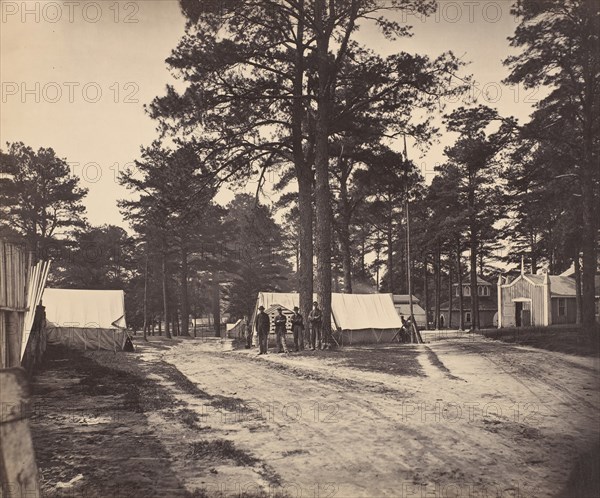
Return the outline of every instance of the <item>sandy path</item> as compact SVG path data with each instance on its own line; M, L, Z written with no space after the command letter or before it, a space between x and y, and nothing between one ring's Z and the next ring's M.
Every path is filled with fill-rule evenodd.
M402 376L363 371L343 365L341 359L299 356L269 355L263 358L244 350L227 353L202 353L192 341L185 341L164 354L163 359L171 363L206 393L242 399L244 404L228 412L202 410L204 418L238 446L267 462L278 474L289 496L487 496L554 496L564 486L576 456L598 440L599 366L595 360L518 347L483 339L454 339L433 342L420 348L418 359L425 376ZM224 476L217 476L212 486L227 490L243 489L253 483L223 482Z

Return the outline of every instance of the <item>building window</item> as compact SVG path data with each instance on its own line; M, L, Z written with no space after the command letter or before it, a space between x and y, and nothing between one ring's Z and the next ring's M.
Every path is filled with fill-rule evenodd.
M462 288L463 289L462 294L464 296L470 296L470 286L468 285L463 285ZM455 293L458 298L460 295L460 285L457 285L456 287L456 291Z
M481 296L489 296L490 294L490 288L487 286L478 286L478 295Z
M466 312L465 315L465 322L470 323L471 321L471 312Z
M566 316L567 314L567 306L566 299L562 298L558 298L558 315L561 316Z

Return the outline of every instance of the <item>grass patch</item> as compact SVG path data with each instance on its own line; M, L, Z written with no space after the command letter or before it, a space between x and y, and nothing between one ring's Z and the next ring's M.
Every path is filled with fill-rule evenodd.
M380 372L401 376L407 376L424 377L426 376L417 357L420 355L420 350L411 346L403 345L387 345L384 347L357 347L354 349L344 349L335 353L335 357L345 360L343 365L365 371ZM327 352L323 352L327 357Z
M436 367L444 373L446 377L452 380L463 380L458 377L453 375L450 371L439 358L435 352L429 348L427 348L427 353L429 361Z
M529 346L541 349L566 353L581 356L589 356L596 357L600 356L600 332L597 327L591 331L580 326L551 326L549 327L520 327L482 330L481 334L488 338L513 344Z
M198 414L194 411L188 408L182 408L177 411L177 417L181 423L192 429L201 429L200 424L200 420Z
M210 395L201 389L194 383L171 364L163 361L161 363L161 372L168 380L172 382L181 390L186 393L201 399L205 399L210 400L210 406L228 411L239 411L244 410L248 412L252 412L245 404L241 398L230 397L219 395Z
M185 458L196 459L210 458L212 461L216 460L231 461L241 466L252 466L259 461L246 452L235 447L231 441L222 439L212 440L213 441L204 440L191 443Z

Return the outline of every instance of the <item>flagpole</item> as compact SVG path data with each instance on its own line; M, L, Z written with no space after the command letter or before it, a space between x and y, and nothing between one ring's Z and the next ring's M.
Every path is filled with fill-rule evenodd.
M412 333L411 334L414 342L419 343L420 334L418 333L414 316L412 283L411 264L410 224L409 198L408 179L408 163L406 137L404 133L404 147L405 175L405 203L406 225L406 249L408 290L409 298L409 309Z

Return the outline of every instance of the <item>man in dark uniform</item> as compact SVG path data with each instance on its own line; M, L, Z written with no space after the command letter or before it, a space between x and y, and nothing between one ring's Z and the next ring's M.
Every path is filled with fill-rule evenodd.
M287 319L282 313L282 308L280 307L276 316L274 320L275 325L275 329L277 348L277 353L288 352L286 342L285 336L286 332L286 325Z
M405 319L404 315L401 315L400 318L402 323L402 327L400 336L401 342L406 342L404 343L410 342L410 333L409 324L407 320Z
M316 300L313 304L313 308L309 314L310 334L310 349L315 351L315 347L321 349L321 333L322 313L318 306Z
M303 316L299 313L299 309L296 305L294 308L294 313L291 319L293 336L294 339L295 351L304 350L304 331Z
M264 311L265 307L261 305L259 308L259 312L256 317L255 322L255 327L257 332L259 343L259 350L258 354L267 354L268 344L268 336L270 328L270 322L269 317Z

